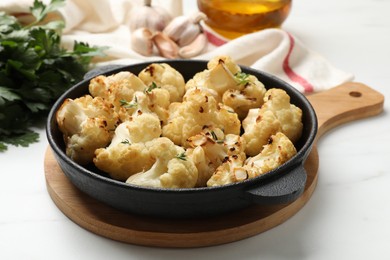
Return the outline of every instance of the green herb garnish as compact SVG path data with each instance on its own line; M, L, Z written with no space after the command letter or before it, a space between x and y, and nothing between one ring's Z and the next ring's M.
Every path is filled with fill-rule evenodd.
M40 1L35 0L30 10L35 19L31 24L23 25L14 17L0 11L0 151L5 151L8 144L19 146L25 146L38 141L40 135L29 128L42 122L58 97L71 86L80 81L88 70L93 56L103 55L103 48L90 47L84 43L75 42L72 51L64 49L61 45L61 30L64 26L63 21L53 21L45 24L45 19L48 13L53 12L65 4L64 0L52 0L47 6Z
M251 75L241 72L237 72L234 76L236 80L239 83L237 84L245 85L249 83L249 76Z
M181 160L186 161L187 159L186 160L186 156L185 152L181 152L183 153L176 155L176 158Z
M129 144L130 145L131 144L129 140L127 139L125 139L120 142L123 144Z
M138 105L138 101L136 96L134 96L134 99L130 102L127 101L122 99L121 101L120 99L120 105L125 108L130 108L137 107Z
M215 142L220 144L224 142L223 140L218 140L218 138L214 131L209 132L211 133L212 137Z
M155 82L152 82L150 86L149 84L149 87L145 89L145 91L143 92L147 93L151 93L153 89L159 88Z

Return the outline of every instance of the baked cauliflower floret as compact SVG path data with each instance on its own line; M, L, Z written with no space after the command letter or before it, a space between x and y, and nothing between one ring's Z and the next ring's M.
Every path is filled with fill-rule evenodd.
M296 149L294 145L287 136L280 132L270 137L269 142L259 154L253 157L248 158L245 163L244 167L247 171L249 179L268 172L280 166L291 158L297 153Z
M281 131L281 123L271 111L263 111L260 109L250 109L247 117L243 120L242 124L244 131L243 138L246 142L246 148L245 152L250 156L254 156L260 152L265 144L267 144L269 137L277 132Z
M139 73L139 77L145 84L149 86L153 83L162 88L167 90L170 95L170 102L180 102L185 92L185 82L183 76L176 70L169 65L165 63L152 63Z
M218 95L217 101L222 103L232 108L238 115L241 120L244 119L247 114L249 109L260 107L263 103L263 98L266 91L264 86L255 76L243 73L238 65L234 63L230 57L226 56L218 56L208 62L208 69L198 73L191 79L187 82L186 87L187 90L197 87L198 88L207 88L215 91Z
M185 150L175 144L167 138L161 137L148 143L150 156L156 161L151 168L145 171L140 172L129 177L126 181L128 183L143 186L169 188L191 188L195 186L198 176L198 172L193 162L185 156Z
M148 98L148 108L158 116L163 126L167 123L169 115L170 95L168 91L168 90L156 87L156 88L151 87L153 88L148 88L145 92L145 93Z
M229 134L225 136L221 129L215 128L217 129L204 129L204 131L188 139L188 142L192 148L187 149L186 153L190 159L194 162L198 170L198 178L197 185L198 187L205 186L208 180L219 166L230 156L234 155L238 155L245 160L245 142L239 135Z
M122 123L116 128L114 137L110 145L106 148L97 149L95 153L95 157L93 161L97 168L109 174L114 179L124 181L130 176L152 166L154 162L154 158L150 156L146 143L160 136L161 132L160 122L155 115L148 113L144 113L130 120Z
M221 56L217 56L209 60L207 64L207 68L210 70L216 67L219 63L223 62L224 64L227 68L232 74L237 74L235 73L241 72L241 68L236 64L230 56L224 55L219 55Z
M243 167L244 162L245 158L238 155L233 155L226 158L224 162L219 166L211 177L207 182L207 187L219 186L244 180L248 178L247 172Z
M294 156L296 154L296 150L293 144L283 133L280 132L275 135L273 135L269 138L269 142L258 155L251 157L246 160L238 155L229 156L223 163L222 165L218 167L207 183L207 186L218 186L245 180L249 178L253 178L266 173L278 167Z
M94 78L90 82L89 87L89 91L93 97L101 97L115 106L115 108L120 108L121 103L119 102L122 100L130 100L133 98L134 92L139 91L144 91L147 87L137 76L132 73L127 71L123 71L109 76L100 75Z
M302 113L301 109L290 103L290 98L284 90L278 89L270 89L265 94L263 106L259 109L251 109L248 113L247 117L243 120L242 125L245 133L241 136L247 141L246 152L249 156L253 156L259 153L267 142L270 136L280 131L286 135L292 142L296 142L301 136L303 124L302 123Z
M185 86L186 90L193 88L199 87L203 87L212 89L217 92L220 99L227 90L232 89L236 89L239 84L235 79L234 74L241 71L240 67L231 61L230 57L224 56L220 56L213 59L208 62L208 68L201 72L196 73L193 78L188 81Z
M169 116L168 122L163 128L163 136L167 137L173 141L176 145L180 145L188 148L187 139L201 132L206 127L223 129L225 134L239 134L241 124L237 116L231 108L217 103L213 96L203 89L195 89L187 92L183 99L183 103L172 103L169 108L170 115Z
M94 152L98 148L104 147L109 144L113 135L113 132L118 121L118 117L110 105L105 102L102 98L93 98L89 95L84 96L73 100L71 99L66 99L57 112L56 117L59 129L63 133L66 149L66 154L73 160L81 165L85 165L91 162L94 156Z
M290 96L283 90L274 88L269 90L265 93L264 100L264 104L261 110L269 110L273 112L277 118L281 123L282 128L282 132L294 143L299 140L301 136L303 127L302 118L302 110L298 107L293 104L290 104Z
M164 90L159 89L158 91L157 89L151 92L144 92L136 91L133 96L132 100L120 100L121 107L118 113L121 121L130 121L134 118L145 113L152 114L162 122L166 122L168 118L168 107L169 105L166 98L170 95Z
M264 86L255 76L240 72L235 74L235 78L239 83L236 89L230 89L225 92L222 97L222 102L226 105L232 108L238 115L241 121L247 116L249 109L255 108L259 108L264 102L263 100L266 90Z

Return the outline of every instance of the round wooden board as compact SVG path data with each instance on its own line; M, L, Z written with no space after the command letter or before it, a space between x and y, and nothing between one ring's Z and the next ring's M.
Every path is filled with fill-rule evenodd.
M284 222L300 210L310 198L317 184L319 162L317 150L315 146L307 159L305 166L308 176L304 192L297 200L289 204L265 206L254 206L222 216L211 217L206 219L193 219L175 220L155 218L135 215L119 211L92 198L78 190L66 177L59 166L50 148L46 150L44 165L45 175L48 192L59 209L73 221L82 227L98 235L119 241L138 245L162 247L176 247L185 248L211 246L237 241L259 234Z

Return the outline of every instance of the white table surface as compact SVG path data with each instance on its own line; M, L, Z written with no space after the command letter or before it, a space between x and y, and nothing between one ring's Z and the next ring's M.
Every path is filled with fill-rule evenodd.
M46 190L43 166L44 154L48 144L43 128L38 130L41 134L40 142L27 148L10 147L6 153L0 153L0 259L189 259L374 259L390 259L390 152L390 105L385 101L385 112L379 116L351 123L338 127L322 137L319 143L320 164L318 185L311 199L302 210L286 222L266 232L244 240L220 246L196 249L168 249L143 247L116 242L90 233L69 220L53 203ZM340 69L354 73L357 81L362 82L384 94L386 98L390 98L390 0L296 0L284 28L296 36L311 49L318 52ZM196 1L185 0L185 11L196 7Z

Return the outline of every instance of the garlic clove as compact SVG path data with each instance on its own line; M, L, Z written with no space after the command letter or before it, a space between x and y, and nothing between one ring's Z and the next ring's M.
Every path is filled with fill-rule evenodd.
M164 28L163 33L172 39L172 40L177 41L180 39L181 35L186 29L187 27L191 25L190 22L189 18L186 16L178 16L174 18L173 18L169 24Z
M170 38L168 36L161 32L157 32L153 35L152 39L154 43L158 50L159 54L163 57L173 59L178 57L178 53L179 49L178 45Z
M196 12L192 14L191 14L189 18L190 18L191 22L195 24L199 24L202 20L207 20L207 15L205 13L201 12Z
M147 28L138 28L132 33L131 38L131 46L133 50L145 56L149 56L152 54L153 50L153 43L152 39L153 35L151 31Z
M200 12L197 12L193 14L188 16L179 16L174 18L166 27L163 32L173 40L178 43L179 46L184 46L190 44L201 32L200 21L204 20L208 17L204 13Z
M208 41L206 36L204 33L200 33L192 42L192 43L183 47L179 49L179 55L183 58L190 58L198 55L203 52L206 48Z
M199 25L197 24L192 24L186 28L182 33L179 40L177 41L180 47L181 46L185 46L189 44L193 41L194 41L197 36L201 33L201 29Z

